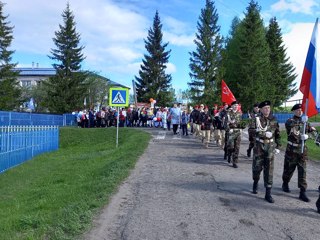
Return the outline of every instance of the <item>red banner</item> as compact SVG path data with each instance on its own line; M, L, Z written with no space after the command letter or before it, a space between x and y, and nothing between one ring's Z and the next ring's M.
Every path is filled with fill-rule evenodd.
M223 79L221 82L221 98L222 102L226 102L229 106L232 102L236 101L236 99L231 91L227 85L224 81Z

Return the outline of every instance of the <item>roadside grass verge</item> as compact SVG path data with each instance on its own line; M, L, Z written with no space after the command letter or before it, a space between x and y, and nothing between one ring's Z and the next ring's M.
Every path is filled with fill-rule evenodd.
M95 213L106 204L121 182L129 175L130 171L147 146L151 136L145 132L129 128L119 128L119 147L116 149L116 128L90 129L68 128L60 128L60 147L57 151L41 155L1 174L0 175L0 239L74 239L89 228Z
M320 147L318 146L314 143L314 139L310 139L306 141L306 144L308 148L308 158L311 160L320 161ZM286 151L287 141L287 134L285 130L281 131L281 138L282 150ZM316 127L316 128L320 133L320 127Z

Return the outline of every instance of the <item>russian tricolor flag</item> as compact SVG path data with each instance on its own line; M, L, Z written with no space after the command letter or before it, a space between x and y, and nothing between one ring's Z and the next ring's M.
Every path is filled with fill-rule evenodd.
M313 31L311 40L308 51L304 69L300 86L299 88L303 95L303 99L302 106L303 110L308 117L314 116L320 112L320 66L317 62L317 58L320 58L319 48L320 48L318 32L318 18L317 18Z

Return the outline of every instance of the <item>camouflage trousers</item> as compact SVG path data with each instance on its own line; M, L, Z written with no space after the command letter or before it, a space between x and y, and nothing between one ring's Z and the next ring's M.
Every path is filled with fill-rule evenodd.
M273 180L274 160L274 151L275 147L273 143L265 144L257 141L253 149L253 159L252 168L253 180L257 182L259 181L261 173L263 169L264 185L266 187L271 188L273 184Z
M289 183L291 179L296 168L297 166L298 174L298 188L305 190L307 189L306 172L307 150L307 149L306 145L303 154L301 152L301 147L295 147L288 144L286 149L284 163L283 175L282 176L283 182Z
M240 130L236 130L228 133L228 139L226 143L227 145L226 147L227 151L227 155L232 157L232 163L238 163L238 158L240 146L241 140L241 132Z
M255 138L254 134L255 136L255 134L251 132L248 133L249 137L249 149L253 149L255 141L254 137Z

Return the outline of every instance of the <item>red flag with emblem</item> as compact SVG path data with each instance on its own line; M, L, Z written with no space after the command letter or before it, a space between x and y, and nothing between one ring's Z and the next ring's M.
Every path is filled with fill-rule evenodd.
M229 106L232 102L236 101L236 99L231 91L227 85L224 81L223 79L221 82L221 98L222 102L226 102Z

